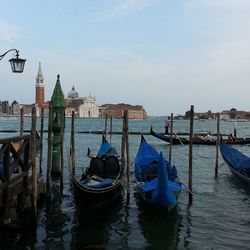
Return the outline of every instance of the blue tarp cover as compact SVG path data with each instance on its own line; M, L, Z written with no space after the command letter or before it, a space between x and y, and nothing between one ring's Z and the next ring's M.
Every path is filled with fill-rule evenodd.
M157 185L157 178L154 179L148 182L146 182L140 185L140 187L142 190L142 191L146 192L151 191L155 189L156 189ZM182 189L182 185L178 183L173 182L169 180L166 180L168 187L172 190L177 192L181 190Z
M110 142L109 144L106 140L104 141L103 141L98 152L96 157L101 158L110 151L111 147Z
M106 188L104 187L112 186L113 182L113 181L114 180L107 178L105 179L101 182L93 184L88 184L85 186L92 188L97 188L95 189L102 188Z
M226 162L233 167L238 171L242 170L243 169L250 169L250 158L245 155L239 151L234 148L230 146L225 143L221 143L220 146L220 150L223 157Z
M135 165L134 163L135 173L136 179L139 181L147 181L144 179L144 175L155 173L156 175L157 171L157 165L159 161L160 154L149 144L146 141L142 135L140 146L135 159ZM177 177L177 171L175 166L171 167L170 163L165 159L163 159L164 165L166 166L169 178L170 179Z
M167 171L165 165L165 160L162 153L160 153L160 156L157 168L157 183L156 187L153 192L151 200L152 200L152 203L167 207L170 206L175 205L177 201L172 189L169 188L167 180L168 180L168 176Z

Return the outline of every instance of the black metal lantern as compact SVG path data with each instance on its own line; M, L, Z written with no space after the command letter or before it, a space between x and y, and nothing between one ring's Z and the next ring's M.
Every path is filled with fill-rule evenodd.
M15 73L21 73L23 72L26 59L23 59L19 58L19 51L15 49L11 49L9 50L2 55L0 55L0 61L8 52L13 51L17 52L16 53L16 58L13 58L9 60L10 64L11 64L12 72Z

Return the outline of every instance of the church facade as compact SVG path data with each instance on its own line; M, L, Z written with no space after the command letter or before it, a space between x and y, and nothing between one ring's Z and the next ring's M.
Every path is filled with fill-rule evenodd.
M68 117L72 115L72 111L75 111L75 115L76 117L87 118L98 118L99 116L99 107L96 103L96 98L90 95L87 97L79 97L79 95L74 86L73 86L71 90L65 98L65 100L66 108L65 113Z

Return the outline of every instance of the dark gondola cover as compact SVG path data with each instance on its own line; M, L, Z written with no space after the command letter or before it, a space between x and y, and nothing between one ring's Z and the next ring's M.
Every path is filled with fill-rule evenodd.
M250 138L241 138L237 137L232 141L228 141L227 139L223 139L224 142L228 144L242 145L243 144L250 144ZM151 135L166 142L170 143L170 139L171 139L170 135L167 135L163 133L158 133L152 130L154 129L151 126L150 133ZM216 139L210 140L194 138L192 141L192 144L203 145L216 145ZM172 136L172 144L179 144L184 145L189 144L189 139L185 137Z
M249 183L250 183L250 158L239 151L223 142L221 142L220 147L220 151L222 156L224 160L228 165L231 172L238 177L243 180Z
M173 166L164 158L162 153L158 153L151 145L147 143L145 139L142 134L140 146L138 152L136 156L134 165L136 178L139 183L136 189L137 192L143 200L150 204L166 208L170 210L176 205L177 199L177 194L181 191L182 186L178 179L176 167L173 164Z
M103 140L97 155L90 160L90 165L83 174L81 179L77 180L76 176L72 174L72 179L74 191L77 201L83 203L106 203L119 197L121 197L122 193L121 174L121 170L117 152L107 141L103 136Z

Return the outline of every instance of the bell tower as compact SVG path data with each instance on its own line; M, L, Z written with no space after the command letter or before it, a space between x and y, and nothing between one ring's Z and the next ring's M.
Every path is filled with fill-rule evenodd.
M41 63L42 62L39 62L39 66L37 75L36 80L36 103L40 109L43 106L44 102L44 79L42 74Z

